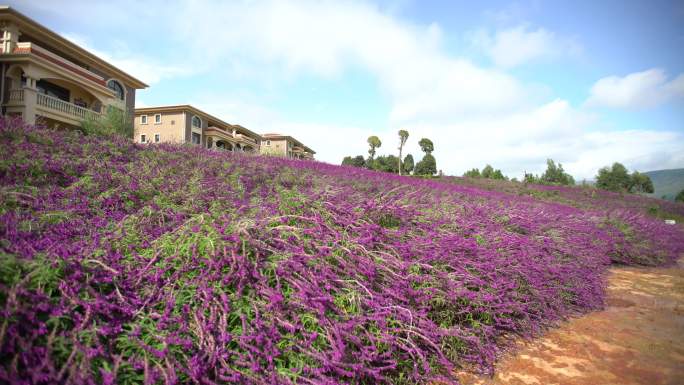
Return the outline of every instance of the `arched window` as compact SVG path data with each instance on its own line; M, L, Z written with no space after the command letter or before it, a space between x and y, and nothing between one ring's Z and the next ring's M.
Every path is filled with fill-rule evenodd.
M112 90L116 93L118 99L123 100L124 100L125 91L124 90L123 86L117 81L113 80L109 80L107 83L107 87Z
M201 128L201 119L197 116L193 116L192 119L192 126L197 128Z

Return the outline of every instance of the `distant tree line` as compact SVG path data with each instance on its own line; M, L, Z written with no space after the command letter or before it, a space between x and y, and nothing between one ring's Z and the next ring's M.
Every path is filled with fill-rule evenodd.
M399 139L398 156L392 154L376 156L377 150L383 144L377 136L368 137L367 142L369 147L367 159L362 155L344 157L342 165L352 166L402 175L433 176L437 173L436 160L432 153L434 149L434 143L429 138L422 138L418 143L424 154L421 160L416 163L412 155L408 154L402 159L404 147L409 137L408 130L398 130ZM654 188L651 179L645 174L635 171L630 174L624 165L616 162L610 167L600 168L596 177L595 187L606 190L617 192L642 193L654 193ZM524 172L523 183L570 186L575 185L574 177L565 171L561 163L557 163L551 159L547 159L545 172L540 175ZM488 164L480 171L477 167L467 171L462 175L465 177L498 180L509 180L500 169L495 169ZM684 202L684 190L677 195L675 201ZM511 180L517 182L516 177Z
M618 192L641 193L653 193L654 190L652 182L648 175L635 171L630 174L623 164L615 163L610 167L604 167L599 170L596 179L595 187L606 190ZM523 178L524 183L551 185L566 185L570 186L575 185L575 181L573 177L565 171L561 163L557 163L551 159L547 159L547 167L544 173L540 175L525 172ZM481 171L476 168L469 170L463 174L464 177L503 180L509 180L499 169L494 169L489 163ZM684 202L684 191L678 195L678 199Z
M645 174L635 171L630 175L625 166L616 162L610 167L604 167L599 170L596 179L596 187L606 190L617 192L644 193L654 193L654 188L651 179Z
M508 178L502 173L500 169L494 169L491 165L487 164L482 170L481 173L478 168L474 168L464 173L463 177L479 178L501 180L508 180Z
M417 163L415 163L412 154L407 154L402 161L403 150L409 136L408 130L399 130L398 134L399 138L398 156L392 155L380 155L376 157L377 149L382 146L381 140L376 136L370 136L367 141L369 147L367 159L363 155L351 156L345 156L342 161L342 165L366 168L373 170L394 173L401 175L409 175L434 176L437 172L436 160L432 153L434 150L434 144L429 138L422 138L418 143L424 154L423 158Z

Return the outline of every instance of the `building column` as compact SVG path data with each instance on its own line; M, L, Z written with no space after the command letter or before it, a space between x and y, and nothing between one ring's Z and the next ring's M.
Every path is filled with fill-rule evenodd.
M36 85L37 80L31 77L26 76L26 84L23 88L24 98L24 103L23 120L27 123L33 125L36 121L36 113L37 95L38 93Z

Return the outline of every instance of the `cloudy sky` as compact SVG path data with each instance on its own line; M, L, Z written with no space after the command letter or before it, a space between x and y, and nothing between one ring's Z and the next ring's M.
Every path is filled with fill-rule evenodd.
M599 167L617 161L640 171L684 167L684 6L682 1L534 1L507 2L487 1L248 1L24 1L9 4L151 85L137 95L137 106L191 104L225 120L261 132L290 133L317 151L317 159L338 164L344 155L367 154L366 137L377 134L383 142L379 154L397 153L399 128L409 130L408 152L419 158L418 140L426 136L434 141L438 168L449 174L461 174L467 169L491 164L513 178L525 172L541 172L548 157L560 162L578 179L593 177Z

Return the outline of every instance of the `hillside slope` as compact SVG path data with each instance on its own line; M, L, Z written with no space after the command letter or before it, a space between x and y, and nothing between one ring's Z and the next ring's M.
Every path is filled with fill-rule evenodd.
M684 168L678 169L660 170L645 172L651 179L654 186L654 193L651 195L658 198L666 197L664 199L673 200L680 191L684 190Z
M139 145L120 138L84 137L77 133L42 130L0 120L0 306L4 311L0 334L0 382L46 383L305 383L322 384L425 383L437 379L452 383L454 368L487 371L513 335L532 336L561 318L603 307L604 273L609 264L654 265L671 264L684 249L682 230L648 216L611 195L595 195L596 207L573 206L512 194L326 164L210 151L189 146Z

